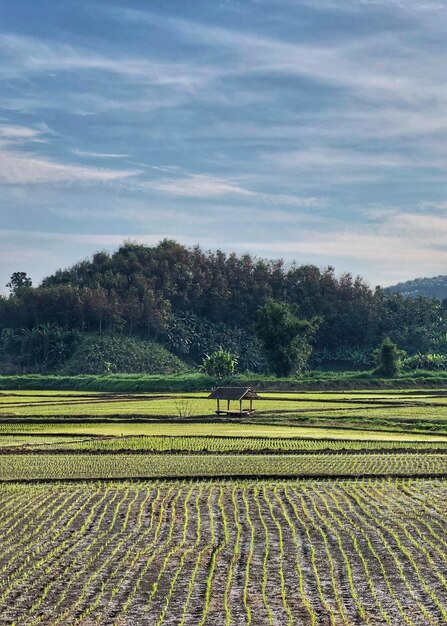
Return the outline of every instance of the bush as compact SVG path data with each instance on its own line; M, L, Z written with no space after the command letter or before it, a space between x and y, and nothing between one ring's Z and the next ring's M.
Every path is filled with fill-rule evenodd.
M394 342L393 343L389 337L386 337L379 348L377 349L375 353L377 361L377 367L375 371L375 374L386 377L392 378L396 376L400 373L401 358L405 355L404 351L400 350Z
M404 371L426 370L431 371L442 371L447 370L447 355L434 353L430 353L426 354L417 354L411 357L405 358L402 363Z
M225 350L221 346L214 353L205 356L202 363L201 368L206 374L223 378L228 377L233 375L237 362L237 357L230 352Z
M93 374L128 373L170 374L187 371L187 367L180 359L155 342L141 340L130 337L118 335L88 335L83 337L80 345L73 355L60 370L62 375Z

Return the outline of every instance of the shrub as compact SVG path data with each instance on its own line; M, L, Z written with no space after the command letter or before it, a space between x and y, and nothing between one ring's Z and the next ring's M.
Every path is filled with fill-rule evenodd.
M202 362L201 369L207 374L213 376L217 376L220 378L224 378L233 375L237 362L237 357L230 352L225 350L220 346L214 353L205 356Z
M404 351L400 350L394 342L393 343L389 337L386 337L379 348L375 351L377 366L375 373L381 376L392 378L398 375L400 371L401 359L404 355Z
M406 371L422 370L435 371L443 371L447 369L447 355L434 353L422 354L419 353L413 356L405 358L402 363L403 369Z
M166 374L186 371L187 367L180 359L155 342L141 340L130 337L118 335L88 335L83 337L80 345L73 355L61 369L59 373L68 375L87 374L133 373Z

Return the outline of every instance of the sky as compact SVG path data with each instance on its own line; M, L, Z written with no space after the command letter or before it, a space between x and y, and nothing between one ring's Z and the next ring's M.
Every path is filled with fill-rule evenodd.
M36 285L45 276L89 256L99 249L114 251L125 239L153 245L165 237L209 250L220 249L335 268L364 276L372 286L447 272L447 0L128 0L0 1L0 292L14 271L27 271Z

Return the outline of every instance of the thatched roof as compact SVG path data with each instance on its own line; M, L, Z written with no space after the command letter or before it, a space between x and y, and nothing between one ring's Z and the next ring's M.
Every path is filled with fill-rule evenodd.
M249 387L217 387L208 397L208 399L223 400L234 400L239 401L243 399L259 399L259 397L255 391Z

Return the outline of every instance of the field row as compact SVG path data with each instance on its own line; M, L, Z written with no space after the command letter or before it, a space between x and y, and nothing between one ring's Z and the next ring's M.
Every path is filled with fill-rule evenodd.
M275 626L349 626L353 624L435 626L447 622L447 483L443 480L372 480L351 481L211 482L56 483L41 485L0 485L0 607L1 623L12 626L65 625L128 626L136 624L194 626L270 625Z
M447 475L447 454L437 453L416 454L418 453L336 454L235 454L204 455L198 454L149 454L140 455L120 453L111 454L65 453L56 454L49 452L45 454L0 454L0 480L102 479L216 477L235 476L369 476L389 475L394 476Z
M265 438L333 439L355 441L363 440L375 441L432 442L447 443L447 437L439 434L424 434L407 431L395 432L383 430L369 430L365 428L343 428L290 425L231 423L215 422L205 423L190 421L180 421L175 423L157 422L121 421L80 423L64 421L49 423L13 423L0 421L0 438L18 436L31 437L37 435L41 437L70 436L75 439L100 436L127 437L125 436L203 437Z
M9 449L19 449L25 452L34 450L45 451L69 450L91 452L209 452L213 454L231 452L280 452L287 453L331 450L337 452L375 451L414 450L418 452L429 451L447 451L447 441L356 440L338 439L306 439L287 437L273 437L191 436L147 436L99 437L83 438L68 435L65 437L38 435L23 436L19 435L0 435L0 451L4 452Z

